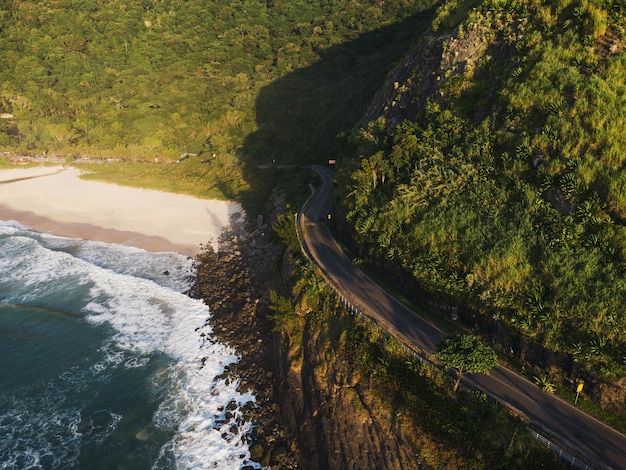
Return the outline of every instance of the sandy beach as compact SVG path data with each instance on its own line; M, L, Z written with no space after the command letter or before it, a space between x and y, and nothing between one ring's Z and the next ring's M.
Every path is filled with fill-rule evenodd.
M151 190L139 189L80 179L80 170L61 166L0 170L0 220L17 222L34 230L65 236L135 246L151 251L172 251L191 256L198 252L200 245L210 243L216 248L217 238L230 223L231 218L242 214L242 207L232 202L200 199L189 196Z

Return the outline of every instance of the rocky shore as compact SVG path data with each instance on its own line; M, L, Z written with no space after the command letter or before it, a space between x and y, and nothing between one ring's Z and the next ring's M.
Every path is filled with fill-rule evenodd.
M281 421L275 388L274 368L272 364L273 348L273 323L265 317L268 311L270 283L278 268L283 251L279 244L272 242L272 230L268 223L258 223L252 234L245 231L243 220L234 220L229 230L223 232L219 239L217 252L210 246L205 246L195 258L197 266L195 285L191 293L194 297L202 298L214 313L211 321L215 336L235 349L242 358L228 371L241 379L240 390L252 390L256 398L256 406L249 411L249 417L255 425L250 440L251 459L266 467L283 470L298 469L298 451L294 439L289 436Z

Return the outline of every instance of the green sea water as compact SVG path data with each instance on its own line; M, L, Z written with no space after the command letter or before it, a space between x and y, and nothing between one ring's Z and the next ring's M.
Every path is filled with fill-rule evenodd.
M240 408L255 398L236 391L237 382L217 377L237 358L233 351L211 339L210 309L200 301L185 295L192 267L191 261L172 253L150 253L134 248L64 238L33 232L12 223L0 223L0 469L139 469L210 468L237 469L250 464L246 437L251 429ZM235 409L233 416L225 413L226 407Z

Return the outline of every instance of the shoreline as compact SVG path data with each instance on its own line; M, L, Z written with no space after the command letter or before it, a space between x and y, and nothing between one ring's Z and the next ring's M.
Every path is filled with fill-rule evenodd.
M0 220L13 220L34 230L58 235L138 247L152 252L173 251L195 258L197 269L189 295L203 300L212 310L213 337L232 346L241 358L227 369L240 379L238 390L242 393L250 391L255 394L256 406L246 412L246 418L254 424L248 445L252 460L267 466L280 464L285 469L298 469L298 453L296 441L285 428L280 415L280 406L276 396L273 361L274 347L273 322L268 319L270 283L281 260L282 248L271 241L271 223L260 224L251 234L245 228L245 215L239 204L199 199L156 191L141 190L79 179L77 170L71 171L39 167L27 172L20 170L0 170ZM176 230L164 229L162 224L153 224L148 228L163 230L156 234L129 229L134 226L123 217L112 218L98 205L89 202L94 195L112 206L124 193L153 204L175 204L183 200L184 212L179 206ZM66 180L71 185L91 191L89 201L69 199L63 193L67 190L59 183ZM129 210L128 204L118 204L120 212L139 217L146 228L152 219L146 215ZM103 220L112 220L114 227L104 227Z
M239 392L254 392L257 406L246 412L246 416L253 424L249 445L251 460L260 464L265 468L297 469L301 458L296 437L290 433L281 413L281 390L277 389L276 374L280 374L276 362L278 334L274 331L275 323L269 318L272 312L270 294L277 272L281 271L283 260L283 246L272 241L271 223L265 222L250 234L238 223L223 232L219 239L221 252L217 253L210 248L196 256L197 268L190 296L203 299L214 314L210 321L214 328L213 335L220 341L230 345L240 356L239 360L229 367L229 371L240 378Z
M243 215L241 206L233 202L200 199L190 196L160 191L134 188L80 178L80 170L72 167L54 166L0 170L0 220L13 221L37 231L70 237L138 247L153 252L173 251L186 256L194 256L201 250L201 246L209 244L217 250L217 239L226 228Z
M70 238L87 240L136 247L151 252L173 252L192 257L198 253L198 246L177 244L163 237L146 235L141 233L109 228L105 228L87 223L75 222L60 222L32 212L17 211L0 204L0 220L7 221L14 221L34 231L62 236Z

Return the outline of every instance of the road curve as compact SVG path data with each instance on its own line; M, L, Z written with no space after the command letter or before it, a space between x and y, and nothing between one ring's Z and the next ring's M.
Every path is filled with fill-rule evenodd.
M341 295L385 329L405 343L427 356L435 351L436 346L447 334L406 307L381 288L354 266L335 241L325 224L333 202L332 189L334 173L331 169L319 166L310 166L320 177L322 183L314 197L309 199L298 215L298 221L303 251L322 269L326 278ZM489 374L473 374L466 377L465 384L480 389L500 402L522 414L534 427L540 428L545 436L594 462L594 467L605 469L626 469L626 437L554 395L546 393L525 378L500 365Z

